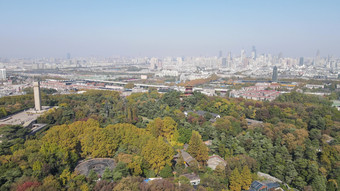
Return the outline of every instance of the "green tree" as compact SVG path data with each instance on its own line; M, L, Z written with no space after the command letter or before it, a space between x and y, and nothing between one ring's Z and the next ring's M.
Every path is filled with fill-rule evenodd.
M186 184L190 185L190 181L187 177L183 176L179 176L179 177L175 179L175 182L182 184Z
M108 180L109 181L113 179L113 175L111 170L109 168L105 168L104 172L103 173L102 179L104 180Z
M298 174L294 166L293 162L289 160L289 161L286 162L285 175L285 180L288 184L292 184L291 183L298 175Z
M123 178L124 177L128 176L129 174L127 166L124 162L118 162L117 166L114 169L112 174L113 176L113 180L116 181L117 181Z
M129 177L124 178L121 180L119 182L114 188L113 191L139 191L139 185L142 183L143 179L144 178L138 177L133 177L129 176Z
M161 101L162 102L166 104L171 107L175 107L179 105L181 103L180 99L180 95L181 93L177 91L171 91L166 93L162 96Z
M171 166L170 166L167 164L160 172L160 176L164 178L172 177L173 175Z
M132 82L129 83L124 86L124 88L129 89L133 89L134 87L134 83L130 83Z
M318 175L313 179L312 184L313 190L324 191L328 190L325 188L327 188L326 185L326 178L320 175Z
M89 172L88 176L89 180L89 182L90 182L98 180L98 176L95 172L95 171L91 169Z
M183 128L179 128L178 133L179 131L179 136L178 141L181 143L187 143L189 142L192 135L192 130L187 128L181 127Z
M43 184L36 190L45 190L54 191L61 190L61 186L59 182L54 176L50 175L46 177L43 181Z
M0 148L0 155L12 154L10 153L13 151L11 151L14 147L11 146L13 146L17 144L23 144L25 136L30 132L29 128L25 128L21 126L17 125L7 125L0 128L0 136L1 134L0 141L1 139Z
M225 183L218 177L211 175L207 175L209 176L204 176L201 180L201 185L205 187L206 188L210 191L211 190L225 190L226 188Z
M328 179L327 186L327 191L337 191L338 187L336 180L332 179L330 179L329 181Z
M0 118L6 117L8 115L6 109L3 107L1 107L0 110Z

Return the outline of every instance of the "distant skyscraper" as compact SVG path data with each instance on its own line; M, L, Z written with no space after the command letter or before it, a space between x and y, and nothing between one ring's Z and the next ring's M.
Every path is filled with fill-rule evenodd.
M241 61L240 59L241 63L242 65L244 58L245 60L245 50L243 48L241 51Z
M303 66L304 64L304 58L302 57L300 57L299 62L299 66Z
M244 59L245 57L245 50L243 48L241 51L241 59Z
M232 67L232 59L231 52L228 53L227 61L228 63L227 62L228 67Z
M254 45L252 48L252 59L254 59L254 61L257 57L256 47Z
M1 81L5 81L7 78L6 73L6 69L0 69L0 79Z
M278 75L277 66L274 66L273 70L272 79L273 82L277 82L278 78Z
M317 50L315 61L315 65L319 65L320 59L320 52L321 51Z
M330 61L329 63L329 67L333 69L335 65L334 61Z
M219 57L220 59L223 55L223 53L220 49L219 53Z
M222 67L227 67L227 59L226 58L222 58Z
M67 53L67 58L68 60L71 59L71 54L69 53Z
M251 57L254 61L256 58L256 54L253 50L251 53Z

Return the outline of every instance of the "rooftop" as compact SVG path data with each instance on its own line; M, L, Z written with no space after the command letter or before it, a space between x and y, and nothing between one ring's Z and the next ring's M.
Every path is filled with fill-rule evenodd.
M184 174L180 176L185 176L187 178L191 181L198 180L200 180L200 177L197 175L193 173L189 174Z
M340 100L332 100L333 102L332 106L335 107L340 107Z

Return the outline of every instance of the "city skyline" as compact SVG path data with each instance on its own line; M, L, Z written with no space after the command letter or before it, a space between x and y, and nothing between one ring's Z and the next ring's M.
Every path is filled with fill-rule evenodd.
M4 27L0 32L0 57L65 57L68 52L74 57L81 57L100 56L104 57L115 56L154 56L158 57L171 56L219 56L219 51L223 51L223 57L227 57L228 51L239 56L241 49L245 50L247 56L251 56L252 46L256 47L257 55L268 53L275 55L282 53L284 57L314 57L319 49L321 58L330 55L339 58L340 46L339 21L340 13L336 11L340 4L336 1L298 1L267 2L263 1L215 1L164 1L160 2L146 1L117 1L111 2L101 1L97 2L85 1L57 1L34 1L24 2L18 1L0 2L0 6L4 8L0 15L0 20Z

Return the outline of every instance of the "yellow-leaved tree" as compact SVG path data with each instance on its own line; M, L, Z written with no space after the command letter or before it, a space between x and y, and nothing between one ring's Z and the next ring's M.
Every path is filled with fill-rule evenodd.
M242 190L248 190L252 182L252 176L250 170L247 165L245 165L242 170L241 173L241 184Z
M147 166L157 174L163 169L167 163L170 167L171 165L171 161L173 157L174 153L174 151L172 147L164 141L162 137L157 137L159 138L151 138L145 146L143 147L142 152L142 156L147 164Z
M147 131L148 131L156 138L160 136L166 138L167 141L173 146L177 145L181 145L181 143L177 142L178 140L179 134L177 128L177 123L170 117L166 117L164 118L165 119L157 118L153 121L149 123L147 127Z
M193 131L192 134L191 138L189 142L188 153L190 153L196 160L202 164L205 164L208 159L208 149L206 145L204 143L201 138L201 136L198 131Z
M229 187L231 191L241 191L242 186L240 185L242 184L241 181L241 176L237 168L235 168L232 172L230 178L230 183Z

